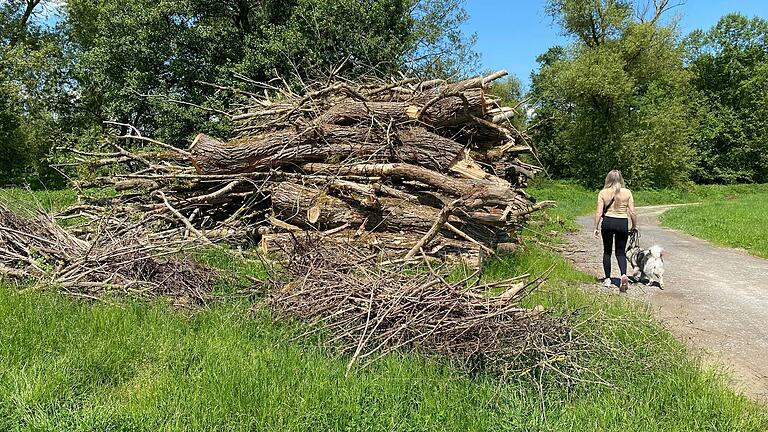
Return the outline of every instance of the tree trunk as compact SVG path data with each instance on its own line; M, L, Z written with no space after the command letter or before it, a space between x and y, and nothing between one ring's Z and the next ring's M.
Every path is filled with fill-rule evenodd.
M25 9L20 18L18 23L16 27L13 31L11 38L9 42L9 49L15 47L21 39L25 36L27 29L27 25L30 17L31 17L34 10L37 7L41 0L27 0L25 3Z
M417 118L421 109L435 97L439 97L439 93L430 94L430 97L421 97L414 100L389 102L348 100L335 105L320 117L320 121L324 123L347 125L361 123L370 123L373 118L384 122L391 121L397 123L413 122L417 120L426 125L437 128L460 125L472 120L472 116L483 117L485 110L484 90L475 88L462 91L453 96L444 96L434 102L421 113L421 118Z
M316 161L343 160L353 157L360 157L367 161L401 161L420 165L438 171L447 171L463 148L462 144L417 127L405 128L389 137L375 129L363 125L353 126L324 125L299 131L287 130L270 134L265 137L224 143L201 133L195 139L190 150L192 162L199 174L228 174L260 171L284 165L293 165Z
M516 210L528 207L528 202L513 189L488 180L480 179L458 179L414 165L403 163L371 164L360 164L347 166L314 163L301 166L305 171L314 172L334 173L338 175L355 175L389 177L397 177L405 179L418 181L456 197L464 199L467 207L471 208L496 205L511 206Z
M351 230L362 226L365 231L374 232L398 232L409 238L413 237L417 239L430 230L440 213L440 209L395 198L382 197L377 200L378 208L362 208L329 194L323 190L307 187L291 182L281 182L271 191L273 212L277 219L302 228L308 228L318 231L324 231L347 225ZM502 229L480 223L457 216L453 216L447 221L454 227L479 242L491 246L508 239L509 235ZM449 228L442 228L443 236L462 241L466 241Z

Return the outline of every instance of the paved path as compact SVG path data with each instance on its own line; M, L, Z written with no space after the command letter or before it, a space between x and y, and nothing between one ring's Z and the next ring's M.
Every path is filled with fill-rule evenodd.
M648 247L656 243L664 248L665 270L665 290L640 284L632 284L627 295L648 301L662 321L678 338L695 350L702 352L705 360L721 363L732 372L735 386L753 398L768 402L768 260L753 257L741 250L716 246L686 234L659 226L657 216L673 206L638 207L641 246ZM592 217L582 217L577 220L583 229L569 237L569 247L566 255L579 267L597 276L602 274L602 246L600 241L592 237ZM618 275L617 264L613 259L613 277Z

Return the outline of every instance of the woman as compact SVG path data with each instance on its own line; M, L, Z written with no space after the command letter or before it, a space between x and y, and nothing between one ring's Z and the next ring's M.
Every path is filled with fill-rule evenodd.
M598 194L594 223L595 228L593 234L596 239L602 236L603 246L603 267L605 275L604 286L611 287L611 253L612 245L615 239L615 252L621 274L620 292L626 292L628 287L626 248L629 232L629 222L631 218L632 230L637 228L637 221L632 192L624 186L624 181L620 170L611 170L605 178L604 188Z

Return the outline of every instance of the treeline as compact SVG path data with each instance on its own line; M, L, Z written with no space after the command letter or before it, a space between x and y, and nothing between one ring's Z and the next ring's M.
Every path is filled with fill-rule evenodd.
M535 113L531 130L542 160L553 176L579 179L592 186L599 185L608 169L619 168L634 187L657 187L683 184L691 180L701 183L768 182L768 22L761 18L750 18L737 14L726 15L711 29L680 36L671 9L678 4L665 0L635 2L616 0L550 0L546 10L575 42L565 47L554 47L538 58L540 68L532 77L532 94Z
M104 131L103 119L134 125L146 134L174 145L187 145L196 131L225 137L230 127L226 118L216 112L228 104L227 86L238 86L249 80L267 81L277 76L300 89L303 79L332 74L351 76L371 75L381 77L401 72L436 75L462 75L476 66L477 56L470 50L471 42L458 28L467 17L460 0L66 0L4 0L0 6L0 185L38 179L49 185L62 177L49 168L51 149L59 145L92 148L100 144Z

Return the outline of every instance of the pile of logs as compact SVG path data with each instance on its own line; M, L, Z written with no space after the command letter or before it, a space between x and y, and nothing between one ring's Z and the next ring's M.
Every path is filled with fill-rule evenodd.
M237 137L226 142L200 133L184 151L145 137L130 125L118 124L122 131L106 153L67 149L75 155L75 165L106 174L90 180L81 186L112 186L122 192L119 196L86 201L59 216L83 221L79 228L87 236L97 220L118 235L131 227L125 220L134 220L153 230L151 238L191 238L207 243L223 240L259 242L264 251L282 250L297 232L314 231L330 242L354 242L410 258L424 251L429 256L493 254L498 245L516 241L516 234L529 214L549 203L538 203L521 189L540 168L522 161L518 156L532 151L525 137L509 121L516 109L503 106L487 92L493 81L507 74L503 71L454 83L411 80L357 84L341 80L311 85L299 94L268 84L252 83L265 89L262 94L237 90L244 102L232 112L220 113L235 122Z
M495 253L500 244L514 244L529 214L550 204L536 201L522 190L540 168L523 161L532 150L525 136L510 124L516 108L504 107L488 91L493 81L507 74L503 71L453 83L404 79L398 81L355 83L338 79L309 85L296 95L286 86L252 82L259 92L217 86L221 91L234 92L242 102L230 112L215 111L235 124L234 137L226 142L200 133L185 150L145 137L130 124L111 123L122 132L94 151L64 147L71 160L66 165L80 170L76 188L103 187L107 193L88 192L79 202L54 217L42 213L24 220L0 205L0 275L52 284L67 292L92 298L115 291L131 295L187 298L189 303L205 303L218 275L185 256L192 247L222 242L258 245L265 251L283 251L281 272L260 283L268 293L266 304L276 316L310 322L310 331L325 330L332 336L326 343L352 355L349 364L366 364L393 350L407 349L448 358L474 371L489 370L502 374L572 367L571 351L581 343L574 338L570 316L554 316L539 306L524 308L520 300L544 280L526 275L494 283L483 283L478 271L462 281L448 283L449 263L434 271L434 257L478 257Z

